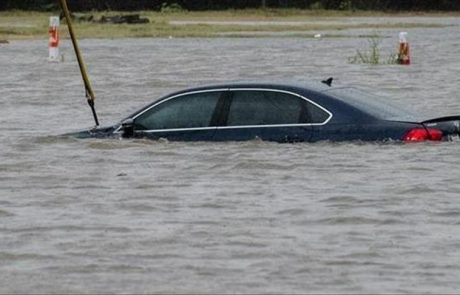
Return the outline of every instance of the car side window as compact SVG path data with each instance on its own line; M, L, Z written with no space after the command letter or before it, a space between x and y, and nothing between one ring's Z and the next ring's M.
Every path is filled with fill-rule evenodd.
M320 124L325 122L329 119L330 115L330 114L326 112L326 111L315 105L306 101L305 103L306 103L308 110L309 117L308 119L308 123Z
M283 93L267 91L234 91L227 121L227 126L259 125L295 124L299 123L302 112L302 103L300 99L291 95Z
M221 94L221 92L209 92L195 93L173 98L162 103L152 108L135 119L135 124L137 128L145 130L177 129L186 128L192 128L209 127L215 110Z
M242 90L240 91L234 91L231 105L229 111L227 122L227 126L233 126L272 125L301 124L312 123L322 123L330 116L327 112L299 97L287 93L274 91L252 91Z

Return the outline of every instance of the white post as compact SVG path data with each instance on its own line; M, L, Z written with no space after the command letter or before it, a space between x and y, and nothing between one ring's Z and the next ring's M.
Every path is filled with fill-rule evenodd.
M58 16L52 16L54 17L50 17L49 34L49 61L51 61L56 62L60 60L59 55L59 30L60 20Z

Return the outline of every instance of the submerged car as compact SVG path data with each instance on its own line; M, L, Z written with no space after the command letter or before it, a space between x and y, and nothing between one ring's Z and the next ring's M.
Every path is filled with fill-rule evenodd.
M460 116L443 117L430 120L424 120L413 114L391 105L383 98L366 93L351 87L341 87L331 86L332 79L315 84L301 85L263 83L235 83L187 89L167 95L146 106L113 126L88 130L72 134L80 138L120 136L126 138L137 138L142 137L154 139L162 138L174 141L240 141L257 139L280 142L313 142L326 140L333 141L400 141L407 142L431 140L436 141L458 139L460 134Z

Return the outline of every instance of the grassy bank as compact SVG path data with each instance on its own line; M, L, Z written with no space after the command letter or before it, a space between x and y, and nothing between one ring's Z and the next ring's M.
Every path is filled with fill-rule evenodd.
M342 30L357 28L391 28L440 27L437 23L422 22L424 23L410 22L399 23L388 22L381 24L371 22L355 24L339 21L344 17L362 17L425 16L430 17L459 16L460 13L390 13L362 11L338 11L283 9L255 9L253 10L238 10L191 12L183 11L164 13L148 11L136 12L149 19L151 23L130 25L126 24L105 24L85 22L76 22L76 28L79 38L113 38L136 37L203 37L226 36L240 36L244 33L258 33L258 36L262 36L266 33L298 32L308 36L316 31L337 31L336 37ZM9 11L0 13L0 40L39 39L48 37L48 20L50 15L58 15L60 12L38 12ZM81 16L93 15L96 20L103 15L109 16L119 14L118 12L96 12L92 13L77 14ZM62 35L66 36L66 30L62 29ZM265 22L259 24L253 22Z

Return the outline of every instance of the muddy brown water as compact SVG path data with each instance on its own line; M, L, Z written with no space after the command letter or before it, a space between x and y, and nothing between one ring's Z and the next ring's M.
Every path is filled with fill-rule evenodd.
M0 47L0 232L0 293L368 293L455 293L460 289L460 146L459 142L412 144L317 143L313 144L280 144L257 141L218 143L183 143L141 140L78 140L55 135L92 126L92 117L84 98L84 93L77 66L68 41L63 41L64 62L52 63L47 62L47 40L15 41ZM163 94L189 86L238 80L298 81L317 80L332 76L341 84L350 84L378 93L429 117L460 113L459 95L460 75L460 19L448 18L449 28L408 29L412 50L412 66L349 64L347 60L359 48L367 47L366 38L258 38L82 40L81 44L97 96L96 105L102 124L111 124ZM377 31L383 36L382 48L384 55L396 49L398 29ZM357 35L367 30L349 30L341 33ZM433 19L416 18L430 24Z

